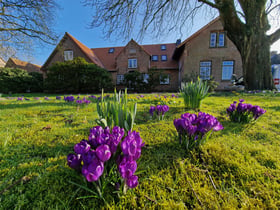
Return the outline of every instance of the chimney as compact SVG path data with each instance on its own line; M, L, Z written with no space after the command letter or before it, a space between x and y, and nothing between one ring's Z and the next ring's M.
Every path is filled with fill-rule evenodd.
M177 39L176 43L176 47L177 46L181 44L181 39Z

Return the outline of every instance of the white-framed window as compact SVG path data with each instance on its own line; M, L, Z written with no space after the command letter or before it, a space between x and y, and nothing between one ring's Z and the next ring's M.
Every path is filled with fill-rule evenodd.
M212 63L211 61L201 61L200 64L200 79L205 80L210 80L211 71L211 67Z
M117 85L122 84L124 80L124 75L122 74L117 74L117 80L116 81Z
M114 53L115 48L109 48L108 53Z
M161 45L161 50L164 51L166 50L166 45Z
M161 61L167 61L167 55L161 55Z
M225 47L225 32L211 32L210 35L210 46L211 48L220 47Z
M144 73L143 76L143 82L147 84L148 84L149 74Z
M64 61L74 60L73 59L73 51L71 50L65 50L64 53Z
M225 33L224 32L220 32L219 34L218 43L218 47L224 47L225 45Z
M158 55L152 55L152 61L158 61Z
M222 64L222 80L231 80L232 74L233 74L234 66L234 61L223 61Z
M161 74L160 77L160 83L161 85L165 85L170 84L170 75L169 74L162 76Z
M128 68L137 68L137 59L128 59Z

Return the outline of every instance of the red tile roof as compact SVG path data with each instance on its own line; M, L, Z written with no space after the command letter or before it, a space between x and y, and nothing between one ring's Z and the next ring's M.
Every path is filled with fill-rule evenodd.
M158 55L158 61L151 61L150 66L152 67L156 67L159 69L176 69L178 68L178 64L176 61L172 60L172 56L176 46L175 42L174 44L164 44L144 45L138 45L145 50L145 52L151 56L154 55ZM106 48L93 48L92 50L94 53L104 65L104 68L110 71L112 71L116 70L116 58L125 47L108 47ZM167 55L167 61L161 61L161 55ZM166 45L166 50L162 51L161 49L161 45ZM109 48L114 48L114 53L109 53Z
M142 45L142 46L151 56L154 55L158 55L158 61L151 61L150 66L152 67L156 67L159 69L177 69L178 67L178 63L174 60L172 58L173 53L176 48L176 44L174 43L170 43L168 44L162 44L146 45ZM167 55L167 61L161 61L161 55ZM161 45L165 45L166 46L166 50L161 50Z
M41 72L40 70L41 66L39 65L34 64L27 62L19 60L20 59L12 58L10 57L6 64L6 67L15 67L27 70L29 72ZM12 62L13 64L13 65L11 64Z
M108 71L112 71L116 70L116 58L118 54L122 51L124 47L108 47L106 48L93 48L92 50L93 52L99 59L104 65L104 68L108 70ZM111 48L114 48L114 52L113 53L109 53L109 49Z

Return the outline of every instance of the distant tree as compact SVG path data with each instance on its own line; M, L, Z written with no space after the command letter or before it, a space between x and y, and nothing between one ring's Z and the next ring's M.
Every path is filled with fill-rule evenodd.
M142 34L152 27L153 33L158 32L158 34L178 28L182 28L189 21L195 21L194 17L199 9L204 9L211 8L218 12L225 30L227 31L227 35L231 41L235 44L242 58L244 82L247 89L274 89L272 78L270 63L270 45L280 38L280 28L270 35L266 35L270 27L268 20L268 15L274 13L279 16L280 0L182 0L178 1L164 0L148 0L144 1L138 0L106 0L102 1L96 0L84 0L84 5L93 7L95 12L93 16L92 27L103 25L108 37L117 31L121 36L129 37L133 31L137 30Z
M55 0L0 0L0 51L1 55L7 59L10 55L14 56L16 51L22 52L22 50L29 52L31 46L36 42L42 43L55 44L57 38L52 28L55 15L55 11L58 7Z

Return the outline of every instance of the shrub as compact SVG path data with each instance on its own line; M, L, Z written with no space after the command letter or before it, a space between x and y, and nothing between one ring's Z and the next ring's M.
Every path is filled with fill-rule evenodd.
M29 88L30 92L42 92L43 90L43 77L42 73L36 72L31 72L29 73L28 73L31 77L29 85Z
M198 78L199 79L195 82L182 83L182 86L180 92L184 100L185 106L187 108L192 109L196 109L200 108L201 102L202 100L208 96L208 92L209 88L206 82L204 82Z
M139 71L130 72L125 74L124 76L124 80L123 85L124 85L129 89L134 91L135 92L150 92L155 89L155 87L159 85L161 80L162 82L166 77L167 75L163 73L162 72L162 71L155 69L149 69L147 74L140 73Z
M26 70L21 69L7 68L4 68L0 69L0 92L7 93L12 92L16 93L20 93L25 92L30 89L30 85L32 84L32 76L28 74Z
M231 121L236 122L243 123L247 123L256 120L262 115L266 112L266 111L258 106L254 106L251 104L242 103L245 101L242 98L241 100L240 98L239 103L236 107L237 102L235 100L230 106L227 110L227 114L228 114Z
M78 57L71 61L62 62L58 62L53 65L48 69L47 73L47 77L45 80L45 90L52 92L79 93L98 92L103 88L109 91L112 87L112 81L111 74L106 70L97 66L97 65L86 62L84 58Z

